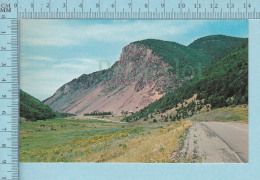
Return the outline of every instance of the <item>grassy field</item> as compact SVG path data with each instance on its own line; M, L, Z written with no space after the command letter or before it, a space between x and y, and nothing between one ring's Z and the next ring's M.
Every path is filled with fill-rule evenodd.
M225 108L220 108L212 110L208 112L206 112L192 116L189 120L194 121L216 121L227 122L225 121L233 122L248 123L248 106L238 106L233 108L229 107Z
M180 146L180 144L183 140L182 134L187 128L191 126L191 122L187 121L180 122L158 123L127 123L123 124L106 122L84 119L77 119L55 119L43 121L31 122L32 123L21 122L20 129L20 158L21 162L152 162L172 162L171 156L173 151Z
M43 121L31 122L21 121L20 128L20 158L21 162L136 162L157 163L166 162L164 163L177 162L174 156L175 152L182 148L185 138L185 134L194 121L227 121L248 123L248 106L241 106L232 108L221 108L195 115L192 117L181 121L173 122L163 122L159 120L157 123L146 121L130 123L118 123L106 122L98 120L88 119L88 117L73 117L69 119L55 119ZM95 118L103 118L119 122L120 117L104 117L100 116Z

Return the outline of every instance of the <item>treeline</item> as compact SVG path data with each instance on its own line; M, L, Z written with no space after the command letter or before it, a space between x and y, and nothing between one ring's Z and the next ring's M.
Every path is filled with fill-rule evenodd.
M205 70L200 74L198 74L190 80L184 83L181 87L177 89L173 92L167 94L159 100L152 103L143 109L132 115L124 118L125 121L133 121L138 120L142 118L149 118L149 115L155 113L162 113L174 107L179 103L183 103L185 99L190 99L194 94L198 94L197 99L200 100L204 100L203 104L210 104L212 108L224 107L226 106L244 104L248 104L248 40L244 40L246 41L238 48L214 64L209 68Z
M200 111L204 108L205 108L205 111L210 111L208 110L212 107L208 104L205 104L205 102L201 100L200 100L195 103L195 101L193 101L190 103L186 105L183 105L182 103L181 107L176 108L176 114L172 114L164 116L161 116L164 122L172 121L176 121L187 118L191 117L195 114Z
M20 90L20 117L23 117L30 121L44 120L48 119L52 119L58 117L62 118L67 117L75 116L74 114L66 113L62 113L54 112L51 108L29 94L25 92L22 90Z
M98 116L103 115L101 116L108 115L112 115L113 113L109 111L110 112L103 112L105 111L101 112L96 111L89 113L85 113L84 116L91 116L89 115L94 116Z
M61 118L72 117L77 115L70 113L57 113L56 111L56 117Z

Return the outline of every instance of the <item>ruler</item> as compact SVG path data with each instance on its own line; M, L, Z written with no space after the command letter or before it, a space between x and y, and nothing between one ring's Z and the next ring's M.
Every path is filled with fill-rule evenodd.
M19 78L18 76L19 72L18 55L19 57L18 28L18 6L17 2L13 1L1 1L0 8L0 179L19 179L19 172L18 174L19 167L19 120L18 122L19 114Z
M1 0L0 5L0 180L8 180L19 179L19 20L22 19L149 19L154 20L158 19L167 20L180 20L184 19L188 20L213 19L260 19L260 1L252 0Z
M87 19L250 19L260 19L260 2L255 0L37 0L19 0L19 10L18 14L19 18L37 18L44 19L48 18L55 19L67 18L72 19L78 18Z

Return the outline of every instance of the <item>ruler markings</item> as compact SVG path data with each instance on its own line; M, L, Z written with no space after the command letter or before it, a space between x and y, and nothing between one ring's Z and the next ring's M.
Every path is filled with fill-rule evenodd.
M4 47L0 49L0 57L5 57L0 59L0 68L4 68L7 73L3 75L3 81L0 82L1 85L0 94L4 94L1 97L1 103L6 104L6 107L2 106L0 110L1 124L0 130L1 136L1 140L4 140L3 137L6 139L6 142L0 142L0 167L5 166L7 171L2 171L2 168L0 168L1 179L18 179L19 175L19 135L18 111L19 113L18 102L19 96L17 96L18 92L18 68L17 64L18 60L18 18L18 14L17 1L8 1L4 2L2 1L1 7L5 6L10 8L14 10L4 14L1 9L0 15L1 28L5 26L8 30L8 32L0 30L0 34L5 36L0 36L1 40L1 43L9 45L8 48ZM1 55L4 54L4 56Z
M28 8L24 8L23 11L18 12L19 18L42 19L78 19L76 18L85 19L224 19L248 19L246 18L258 19L260 18L259 13L259 6L254 6L253 8L253 3L250 3L246 0L242 0L239 2L244 2L244 10L242 14L236 13L232 10L239 9L239 3L231 0L227 0L226 3L221 3L220 4L221 0L212 0L209 6L208 3L204 5L204 9L208 9L207 12L200 11L203 5L201 0L193 0L191 4L186 2L188 1L180 0L178 4L179 8L174 5L177 5L168 0L162 0L161 3L162 8L162 12L158 12L158 8L154 9L151 9L151 5L157 1L153 0L146 0L145 4L146 8L141 7L140 3L136 3L139 5L133 6L133 4L138 1L133 2L133 0L129 1L125 1L125 4L122 8L122 2L118 7L118 0L113 1L112 8L107 9L103 7L106 6L102 1L98 0L96 4L91 6L90 3L95 1L91 0L81 0L80 8L78 8L79 4L75 3L76 4L70 3L70 8L68 8L68 0L64 1L63 5L55 5L58 4L50 0L49 0L48 6L48 10L43 10L43 7L37 6L37 10L35 3L41 3L32 1L33 5L29 12ZM129 8L128 12L124 11ZM73 9L73 5L77 5ZM94 7L97 10L93 11ZM173 9L172 13L170 9Z

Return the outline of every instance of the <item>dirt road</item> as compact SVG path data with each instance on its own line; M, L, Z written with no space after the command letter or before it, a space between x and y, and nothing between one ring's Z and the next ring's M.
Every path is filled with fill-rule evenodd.
M124 123L126 122L115 121L107 119L95 118L90 117L87 119L97 120L98 121L102 121L114 123Z
M92 120L101 121L115 123L119 123L122 124L127 122L122 122L118 120L119 121L115 120L105 119L97 117L89 116L72 116L74 117L70 117L69 119L73 119L88 120Z
M181 152L182 161L200 162L211 163L231 163L248 162L248 125L240 123L220 122L197 122L190 128L189 133L185 141L184 147Z

